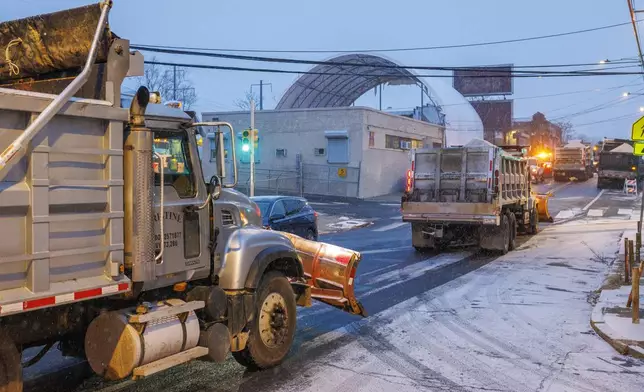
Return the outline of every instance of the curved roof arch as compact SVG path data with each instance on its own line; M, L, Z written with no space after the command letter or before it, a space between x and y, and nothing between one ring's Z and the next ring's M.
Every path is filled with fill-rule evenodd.
M437 78L420 77L412 70L403 67L394 61L379 55L358 53L341 55L327 60L328 62L341 64L318 64L302 75L286 90L275 109L280 110L308 108L341 107L349 106L368 91L382 84L399 85L419 85L425 91L428 98L438 111L444 113L449 145L449 132L483 138L483 126L480 118L474 109L464 97L454 89Z

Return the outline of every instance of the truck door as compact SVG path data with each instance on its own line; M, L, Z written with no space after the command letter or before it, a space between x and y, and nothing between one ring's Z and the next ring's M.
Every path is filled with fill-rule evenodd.
M208 208L196 210L190 208L203 205L207 197L205 184L195 169L198 169L193 158L198 157L197 147L190 139L186 130L154 131L153 158L155 189L154 201L155 205L155 240L157 255L161 249L161 244L163 240L163 255L156 265L157 276L161 276L196 269L209 268L208 246L209 226ZM161 193L162 173L163 171L163 195ZM161 208L161 195L163 199L163 208Z

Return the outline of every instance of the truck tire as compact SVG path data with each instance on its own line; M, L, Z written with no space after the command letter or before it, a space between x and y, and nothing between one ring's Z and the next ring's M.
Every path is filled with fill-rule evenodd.
M538 233L539 214L538 213L536 206L531 210L530 215L530 221L528 227L527 234L532 235L534 235Z
M21 359L21 355L13 341L4 331L0 331L0 392L23 392L23 385Z
M270 271L263 276L257 291L254 317L249 324L249 335L247 344L244 350L232 353L236 361L250 370L258 370L270 368L280 364L285 358L290 350L294 338L296 327L296 304L294 292L287 278L280 271Z
M516 249L517 226L517 222L515 214L511 212L507 213L509 220L509 228L510 234L509 243L508 247L509 251Z

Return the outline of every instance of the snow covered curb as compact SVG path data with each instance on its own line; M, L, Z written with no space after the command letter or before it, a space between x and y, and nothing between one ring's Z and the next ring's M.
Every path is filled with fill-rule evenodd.
M624 286L616 290L603 290L600 296L599 302L595 305L591 314L591 326L597 333L601 337L620 353L626 355L630 355L637 358L644 358L644 324L634 324L628 325L631 321L630 317L618 316L618 313L630 313L630 309L624 307L630 291L630 286ZM640 339L632 339L634 332Z

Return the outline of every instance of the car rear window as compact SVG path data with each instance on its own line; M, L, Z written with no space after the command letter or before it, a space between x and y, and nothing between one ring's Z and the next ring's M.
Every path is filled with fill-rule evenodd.
M262 201L256 201L256 203L259 207L261 212L261 216L264 217L269 213L270 206L271 204L270 202Z

